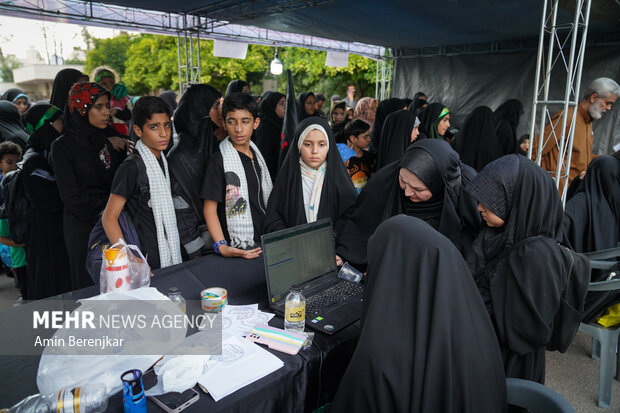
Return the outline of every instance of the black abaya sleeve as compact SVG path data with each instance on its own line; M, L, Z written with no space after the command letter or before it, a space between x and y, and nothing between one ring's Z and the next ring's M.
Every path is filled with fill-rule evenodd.
M565 264L557 242L548 238L542 237L535 240L522 242L509 250L490 273L490 296L494 313L492 317L501 347L507 347L510 351L521 355L525 355L545 346L551 337L553 320L560 304L560 299L566 283Z
M26 192L29 202L31 208L48 213L58 213L63 211L63 204L60 198L55 178L50 172L46 162L37 155L35 159L31 159L24 164L24 170L25 186Z
M58 190L66 210L67 210L77 217L83 218L96 216L98 212L102 210L105 205L97 198L92 197L80 192L78 183L77 172L74 167L74 161L69 148L60 140L56 140L52 145L51 157L53 162L53 167L57 180Z

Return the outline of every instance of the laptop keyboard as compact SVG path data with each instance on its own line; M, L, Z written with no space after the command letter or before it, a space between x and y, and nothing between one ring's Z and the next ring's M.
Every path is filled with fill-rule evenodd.
M311 316L319 315L325 312L324 310L335 303L342 302L353 296L363 292L363 288L360 284L349 282L341 282L337 284L321 292L321 293L308 298L306 304L306 313Z

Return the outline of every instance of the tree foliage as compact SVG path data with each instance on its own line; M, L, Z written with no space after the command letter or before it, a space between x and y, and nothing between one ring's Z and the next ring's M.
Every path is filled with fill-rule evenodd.
M144 34L137 36L121 35L111 39L93 39L93 47L87 54L85 71L90 71L99 65L108 65L118 72L122 80L128 87L131 94L140 95L166 89L179 90L177 41L174 37ZM376 62L372 59L350 54L348 66L343 68L325 67L326 52L292 47L278 48L278 58L281 59L286 69L291 69L296 92L312 91L324 93L328 98L333 94L339 94L344 97L347 84L355 84L358 90L358 96L374 96L374 89ZM234 79L243 79L250 83L252 92L260 94L263 90L263 78L273 76L268 73L270 63L274 56L274 47L249 44L246 60L213 57L213 40L200 40L200 52L201 82L209 84L223 92L230 81ZM283 93L286 88L286 78L283 74L279 79L278 89Z

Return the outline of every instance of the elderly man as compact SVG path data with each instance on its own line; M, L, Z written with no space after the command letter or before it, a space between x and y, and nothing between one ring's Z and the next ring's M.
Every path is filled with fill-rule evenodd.
M592 149L593 143L592 122L601 118L603 113L611 109L620 94L620 86L613 79L602 77L594 80L587 89L577 107L577 114L569 175L569 183L582 172L586 170L593 157ZM546 127L544 133L544 139L546 143L543 149L541 160L541 167L546 170L555 173L558 160L558 148L555 140L560 138L562 123L559 119L562 111L553 117ZM572 107L568 113L566 128L566 134L568 134L573 111ZM553 129L556 136L551 135Z

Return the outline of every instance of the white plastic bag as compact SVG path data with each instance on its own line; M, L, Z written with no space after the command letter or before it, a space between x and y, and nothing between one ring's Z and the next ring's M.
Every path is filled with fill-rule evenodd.
M40 360L37 375L37 385L40 393L51 393L63 388L70 388L87 383L101 383L105 385L109 396L121 390L122 386L120 375L131 368L145 371L171 349L175 348L184 341L187 329L169 329L135 328L128 326L119 329L110 328L109 334L115 337L132 337L132 340L116 351L117 355L105 354L96 355L80 354L79 350L67 346L57 347L46 347ZM75 311L93 311L97 316L107 310L114 311L113 306L124 300L132 302L141 301L147 304L162 301L169 302L169 299L154 288L149 287L128 291L115 291L79 301L81 305ZM76 328L63 328L54 333L53 339L57 341L61 339L68 343L70 335L82 339L100 337L100 329ZM157 347L159 353L154 355L136 354L122 355L123 351L141 343L159 343ZM180 314L178 307L172 305L160 309L156 314Z
M103 294L114 290L126 291L135 289L150 285L150 268L144 256L137 246L127 244L120 238L118 242L102 251L102 262L100 274L100 292Z

